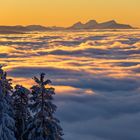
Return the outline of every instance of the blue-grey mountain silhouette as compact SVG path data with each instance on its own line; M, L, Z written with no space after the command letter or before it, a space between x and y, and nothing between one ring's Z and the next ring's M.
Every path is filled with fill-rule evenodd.
M125 24L122 24L118 23L114 20L109 21L101 23L97 23L96 20L92 20L88 21L88 22L84 24L80 22L77 23L68 28L69 29L132 29L133 27L129 25Z
M14 34L18 33L22 33L34 31L49 31L66 30L71 30L92 29L133 29L135 28L130 25L126 24L122 24L118 23L114 20L106 21L108 22L99 23L95 20L90 20L86 23L78 22L69 27L65 28L63 27L51 26L53 27L48 27L40 25L33 25L23 26L19 25L15 26L0 26L0 33L2 34L6 34L10 33L8 34L14 33Z

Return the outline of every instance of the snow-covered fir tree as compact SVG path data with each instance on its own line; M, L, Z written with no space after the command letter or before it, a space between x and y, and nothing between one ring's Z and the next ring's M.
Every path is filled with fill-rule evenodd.
M26 129L27 124L29 117L30 119L30 114L28 108L28 96L30 93L30 91L24 87L20 85L16 85L12 96L13 98L14 113L16 128L16 138L19 140L24 140L23 136L24 132Z
M13 114L12 101L10 94L12 89L11 82L11 80L9 79L7 79L7 73L2 70L2 66L0 66L0 140L16 140L15 135L15 123Z
M30 140L63 140L62 138L63 132L62 134L62 129L59 124L60 123L58 119L57 119L52 115L55 113L57 106L52 103L53 97L54 93L55 95L54 88L47 86L49 87L45 87L52 82L49 80L45 80L45 75L43 72L40 76L40 78L34 77L34 79L36 83L36 85L31 88L32 92L31 102L30 107L33 113L33 119L31 119L28 123L28 127L25 134L27 139Z

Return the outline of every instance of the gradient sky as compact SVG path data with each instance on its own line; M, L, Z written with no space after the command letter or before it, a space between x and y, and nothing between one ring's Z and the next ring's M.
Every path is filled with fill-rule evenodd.
M140 0L0 0L0 25L16 25L20 24L24 25L33 24L40 24L50 26L54 25L61 26L68 26L74 23L75 22L80 21L85 22L90 19L95 19L100 22L108 20L116 19L118 22L131 24L131 25L135 26L140 27Z

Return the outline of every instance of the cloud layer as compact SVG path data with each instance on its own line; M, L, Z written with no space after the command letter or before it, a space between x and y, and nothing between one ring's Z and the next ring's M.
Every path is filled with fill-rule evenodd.
M58 32L36 33L17 35L0 35L0 63L7 64L6 70L7 70L10 77L14 78L14 84L20 83L28 87L33 84L32 77L44 71L52 81L57 93L58 93L55 98L55 102L58 106L58 110L56 115L60 118L65 135L65 140L73 140L77 139L84 140L139 140L140 138L139 132L140 128L140 49L140 30L118 30L114 31L110 30L96 30L98 31L80 32Z

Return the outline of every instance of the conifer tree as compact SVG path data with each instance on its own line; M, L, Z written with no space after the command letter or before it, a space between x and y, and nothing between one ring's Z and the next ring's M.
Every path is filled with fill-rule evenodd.
M20 85L16 85L15 88L15 89L12 96L13 98L14 114L16 126L16 136L18 140L23 140L23 135L26 128L28 119L29 119L30 115L28 108L28 96L30 92L29 90L24 87Z
M47 85L51 83L51 81L49 80L45 80L45 74L43 73L41 73L40 78L34 77L35 83L36 81L36 85L31 88L32 92L31 102L30 107L34 115L33 114L33 119L32 119L29 121L27 130L25 134L26 135L28 140L63 140L62 137L62 129L59 124L60 123L58 119L57 119L52 115L55 113L57 106L52 103L53 97L54 93L55 95L54 88L50 87L46 87Z
M11 80L9 79L7 79L7 73L2 70L2 66L0 66L0 140L16 140L15 135L15 122L13 116L12 100L10 95L12 88L11 84Z

